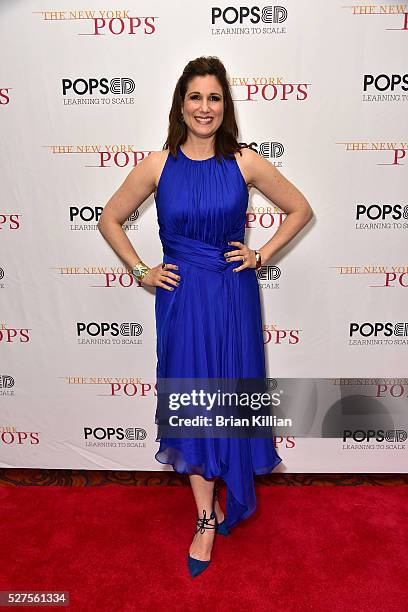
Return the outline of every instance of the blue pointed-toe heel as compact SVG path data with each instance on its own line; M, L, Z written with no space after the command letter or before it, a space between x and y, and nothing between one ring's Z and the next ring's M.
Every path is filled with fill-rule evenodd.
M202 561L194 558L189 555L188 556L188 568L191 576L194 577L198 576L200 574L207 568L210 563L210 561Z
M202 573L210 564L211 560L204 561L194 558L188 553L187 562L188 568L191 576L195 577ZM203 513L203 517L198 517L197 522L197 527L193 535L199 531L204 534L205 529L216 529L216 519L214 511L212 511L210 517L206 519L206 512L204 508ZM208 525L209 521L214 520L215 518L215 525Z
M226 519L225 517L224 520L220 523L216 522L216 533L220 534L221 535L227 536L231 533L227 526Z

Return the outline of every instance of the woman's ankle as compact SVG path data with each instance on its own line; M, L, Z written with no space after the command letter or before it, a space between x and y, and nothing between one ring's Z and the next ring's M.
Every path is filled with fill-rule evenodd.
M217 519L218 522L222 522L224 519L224 513L218 500L215 500L214 503L214 509Z

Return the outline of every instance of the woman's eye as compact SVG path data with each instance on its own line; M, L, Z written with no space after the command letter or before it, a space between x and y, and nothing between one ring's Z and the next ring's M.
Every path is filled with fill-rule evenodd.
M215 96L211 96L211 99L215 101L219 101L220 99L219 97ZM196 99L200 97L196 94L192 96L191 95L191 99Z

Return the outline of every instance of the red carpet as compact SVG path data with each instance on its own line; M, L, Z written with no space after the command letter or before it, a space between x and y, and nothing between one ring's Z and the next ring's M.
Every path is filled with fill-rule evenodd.
M335 487L257 487L258 507L256 513L237 527L229 537L216 536L211 566L199 577L191 579L186 568L186 557L194 528L196 515L190 488L184 487L134 487L114 485L103 487L0 487L0 540L2 564L0 582L0 590L64 590L70 592L72 610L110 612L165 609L169 610L284 611L401 611L406 610L408 560L407 523L408 487L339 486Z

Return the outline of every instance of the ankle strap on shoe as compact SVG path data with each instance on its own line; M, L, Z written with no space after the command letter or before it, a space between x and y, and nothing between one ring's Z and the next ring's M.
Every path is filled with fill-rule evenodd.
M210 517L206 519L206 511L204 508L203 513L203 517L198 517L197 522L197 527L196 532L200 531L200 533L204 533L206 528L207 529L215 529L215 523L214 525L210 525L207 523L211 520L215 519L215 513L216 512L212 511Z

